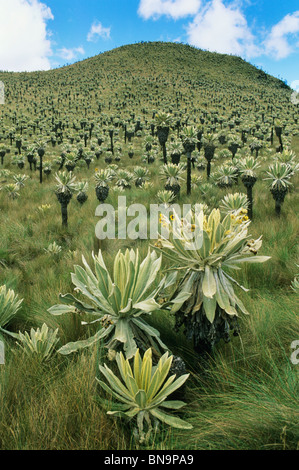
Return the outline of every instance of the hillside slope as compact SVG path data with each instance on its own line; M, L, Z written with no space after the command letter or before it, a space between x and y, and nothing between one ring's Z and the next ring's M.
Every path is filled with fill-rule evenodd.
M99 109L106 112L122 110L140 112L145 108L166 107L171 108L180 102L181 107L185 104L188 111L198 107L203 107L222 112L234 106L255 110L259 108L278 110L290 105L290 89L281 81L265 73L238 57L202 51L187 45L156 42L158 43L142 43L124 46L72 65L46 72L18 73L0 72L0 78L6 85L6 105L18 104L19 110L27 114L33 104L37 113L39 108L55 104L55 110L59 109L63 113L68 109L78 112L81 108L85 108L85 115L97 115Z

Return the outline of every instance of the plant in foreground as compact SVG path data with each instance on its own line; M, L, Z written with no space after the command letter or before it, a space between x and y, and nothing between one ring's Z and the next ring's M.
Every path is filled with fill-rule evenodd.
M114 260L113 273L109 273L100 250L97 256L93 255L95 274L91 270L83 255L82 259L85 269L79 266L75 266L71 277L77 291L81 293L89 300L89 304L81 301L70 294L60 295L60 299L65 305L56 305L50 308L49 312L54 315L59 315L73 313L87 313L96 318L93 323L99 323L100 327L95 335L86 340L68 344L62 347L59 352L66 355L83 348L88 347L98 341L103 340L106 348L115 351L123 349L127 358L133 357L139 347L144 350L149 347L153 348L159 357L160 349L165 350L169 349L161 341L159 332L148 324L141 316L162 308L155 300L161 291L171 285L176 279L171 275L164 277L158 285L154 285L161 266L161 257L157 257L156 253L149 250L147 256L141 261L138 251L128 250L124 253L118 252Z
M177 401L167 400L167 397L184 384L190 374L181 375L177 380L175 375L168 377L173 358L166 352L160 359L157 365L153 367L152 360L152 350L148 349L145 353L142 361L138 349L135 353L133 367L131 367L129 360L126 360L121 352L116 355L116 360L122 381L105 365L99 367L101 373L110 386L101 380L97 379L101 386L105 390L120 402L115 406L116 410L108 411L108 414L119 417L135 420L134 437L139 444L147 444L149 441L153 432L158 430L159 421L180 429L191 429L193 426L177 417L172 416L161 410L161 408L177 410L183 407L185 403L181 401Z
M227 269L240 269L240 265L247 263L266 262L270 257L256 255L262 244L261 237L256 240L250 239L248 232L249 220L242 214L238 215L228 214L222 220L219 209L214 209L208 217L202 211L188 214L182 221L175 213L173 224L166 220L169 228L169 240L161 235L160 244L156 249L172 262L171 270L180 270L183 274L174 296L173 305L170 311L176 315L176 330L184 324L186 337L193 342L195 351L199 353L211 352L214 345L221 339L229 341L229 330L233 329L236 335L239 329L237 322L238 311L248 314L247 310L234 291L233 283L248 291L227 273Z

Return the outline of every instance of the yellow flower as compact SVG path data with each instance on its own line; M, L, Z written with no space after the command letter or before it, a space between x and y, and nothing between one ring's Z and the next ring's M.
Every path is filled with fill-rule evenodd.
M231 234L231 230L227 230L224 235L226 236L230 234Z
M174 215L171 215L170 218L171 222L172 221L175 219Z
M196 228L196 226L197 225L193 224L191 226L191 232L194 232Z

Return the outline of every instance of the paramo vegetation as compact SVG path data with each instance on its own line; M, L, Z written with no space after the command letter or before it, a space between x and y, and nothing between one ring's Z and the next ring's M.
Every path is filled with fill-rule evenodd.
M0 79L5 85L5 104L0 106L0 339L5 345L5 363L0 366L0 449L240 449L295 449L299 446L297 394L298 366L291 361L291 345L299 333L296 305L298 301L298 166L299 142L298 105L291 103L291 91L286 84L236 57L205 52L182 44L162 43L141 43L116 49L73 65L46 72L24 73L0 72ZM107 202L116 208L119 195L125 195L129 204L162 204L169 216L160 215L158 240L98 240L95 235L97 205ZM190 204L191 210L182 219L171 204Z

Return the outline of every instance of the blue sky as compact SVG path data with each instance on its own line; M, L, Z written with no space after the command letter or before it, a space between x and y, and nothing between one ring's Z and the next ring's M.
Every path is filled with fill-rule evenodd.
M123 45L143 41L179 41L207 50L238 55L273 75L286 80L289 85L299 80L299 0L290 0L283 2L279 0L84 0L0 0L0 69L18 71L44 70L57 67L80 60Z

